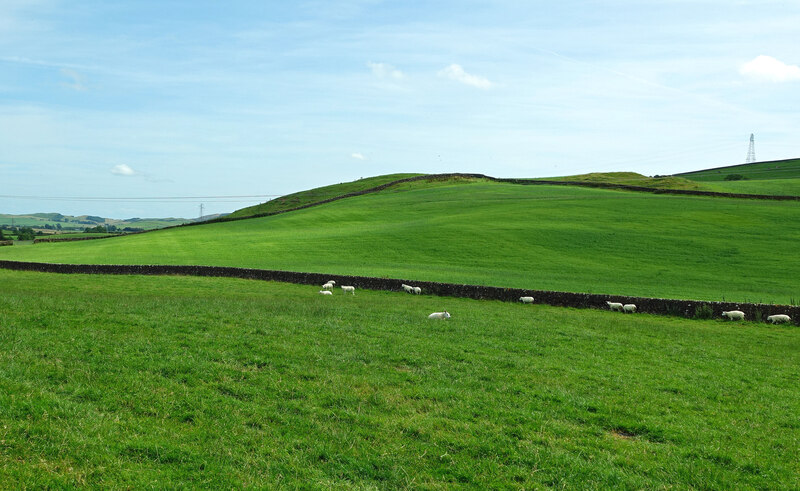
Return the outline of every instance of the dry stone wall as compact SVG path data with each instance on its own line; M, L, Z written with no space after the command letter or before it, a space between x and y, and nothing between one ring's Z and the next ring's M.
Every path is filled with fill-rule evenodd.
M336 281L337 286L352 285L358 289L379 290L404 292L401 285L405 283L420 287L423 293L438 296L516 302L523 296L533 296L536 303L563 307L607 309L606 301L636 304L638 312L691 318L696 316L699 308L710 309L714 318L721 318L722 311L739 310L744 312L747 319L765 321L768 315L788 314L796 325L800 323L800 306L726 302L713 302L624 296L522 289L382 278L227 267L159 265L94 265L42 263L7 261L0 261L0 268L13 270L71 274L158 275L171 275L224 277L273 281L320 286L330 280Z

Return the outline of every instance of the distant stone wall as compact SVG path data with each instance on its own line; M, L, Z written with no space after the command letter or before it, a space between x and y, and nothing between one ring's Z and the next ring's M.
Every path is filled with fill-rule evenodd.
M107 235L109 236L86 237L73 237L55 238L57 237L37 238L33 240L34 244L41 243L64 242L92 240L105 239L118 236L116 235Z
M0 246L10 246L14 244L13 240L4 240L0 241Z
M535 180L508 178L498 178L476 173L447 173L443 174L433 174L416 176L397 180L364 190L349 193L288 209L242 217L223 217L202 222L196 222L179 225L174 227L196 226L209 223L235 221L276 215L308 208L347 198L378 192L399 184L425 180L432 181L456 178L477 179L484 179L497 182L521 185L548 185L575 186L606 189L645 192L656 194L666 194L717 197L745 199L775 200L782 201L800 201L800 196L747 194L739 193L730 193L690 190L666 189L598 182L563 181L553 180Z
M198 222L194 222L135 233L149 233L173 228L197 226L214 223L237 221L270 216L301 210L344 199L378 192L399 184L425 180L429 181L446 180L455 178L476 179L483 179L496 182L523 185L549 185L574 186L653 193L654 194L667 194L767 200L792 201L800 201L800 196L763 195L730 193L712 192L689 190L664 189L608 183L547 180L533 180L509 178L497 178L482 174L468 173L446 173L423 175L400 179L367 189L336 196L323 200L279 211L256 214L242 217L224 217Z
M800 324L800 306L726 302L713 302L565 292L546 291L459 284L367 277L227 267L159 265L80 265L0 261L0 268L22 271L74 274L157 275L170 275L224 277L273 281L320 286L329 280L335 280L338 286L351 285L359 289L396 291L405 293L401 287L403 283L421 287L423 294L483 300L494 300L517 302L521 296L534 296L534 303L565 307L607 309L606 301L636 304L638 312L691 318L696 316L697 309L704 305L711 309L714 318L720 318L723 311L740 310L744 312L747 319L765 321L767 316L777 314L789 314L794 324Z

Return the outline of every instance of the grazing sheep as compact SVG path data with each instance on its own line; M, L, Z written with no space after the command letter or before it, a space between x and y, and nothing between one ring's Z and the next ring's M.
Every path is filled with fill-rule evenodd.
M332 295L332 292L328 290L321 290L320 289L319 294L326 295Z
M430 319L448 319L452 316L446 311L442 312L436 312L432 313L427 317Z
M413 292L416 294L421 294L421 290L422 291L420 287L413 287Z
M777 315L772 315L767 317L767 320L773 324L785 322L790 322L791 320L790 316L789 316L785 314L779 314Z
M355 292L355 287L353 286L343 286L341 287L344 293L351 292L354 296Z
M606 301L607 304L612 311L623 311L623 305L622 303Z
M337 283L333 280L330 280L325 283L329 284L334 285Z
M738 310L735 310L731 311L723 311L722 314L723 317L727 317L732 320L743 320L745 316L744 312Z
M401 287L408 293L413 293L413 287L409 285L403 284L401 284Z
M330 290L332 289L334 285L330 283L325 283L322 287L323 289Z
M524 303L532 303L534 302L534 298L530 296L522 296L524 297L520 297L519 300Z
M635 313L636 311L636 305L634 304L627 304L623 305L623 312L631 313Z

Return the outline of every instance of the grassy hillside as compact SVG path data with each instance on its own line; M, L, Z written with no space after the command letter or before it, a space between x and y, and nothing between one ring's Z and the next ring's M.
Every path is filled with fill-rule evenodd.
M800 362L800 329L679 319L359 290L356 296L320 297L314 287L230 279L72 276L0 271L0 441L3 488L200 488L531 489L550 487L566 489L797 489L800 485L798 366ZM445 308L454 315L449 321L428 321L427 313Z
M709 181L703 182L704 187L711 191L737 193L772 195L800 196L800 178L783 178L779 179L766 179L750 180L728 181Z
M422 174L407 173L403 174L393 174L360 179L355 181L327 186L282 196L261 204L240 209L226 216L230 218L237 218L276 212L294 208L355 192L366 190L397 180L417 176Z
M738 174L749 180L800 179L800 159L789 159L787 160L761 162L709 169L686 173L676 174L676 176L695 181L724 181L728 175Z
M540 289L694 299L796 303L800 289L800 264L795 260L800 232L800 207L798 203L657 195L560 186L524 186L486 182L474 182L422 187L350 198L296 212L263 218L158 231L140 235L93 241L0 248L1 259L78 263L163 264L201 264L362 275Z
M671 176L657 177L650 177L640 174L632 172L610 172L606 173L593 173L569 176L538 179L541 180L552 180L572 182L588 182L638 186L661 189L707 190L704 186L690 180L678 177Z
M723 179L728 175L728 171L715 171L710 174L700 171L698 180L690 175L650 177L631 172L596 173L543 179L537 180L553 180L579 182L589 182L637 186L660 189L694 190L730 193L800 196L800 167L779 167L776 174L771 174L775 167L768 168L761 166L761 170L753 170L746 179L735 181L727 181ZM796 174L797 177L787 177Z

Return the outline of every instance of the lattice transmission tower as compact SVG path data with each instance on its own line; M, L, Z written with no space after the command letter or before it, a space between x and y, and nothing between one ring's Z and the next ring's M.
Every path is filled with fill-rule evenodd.
M749 147L746 159L746 163L752 163L756 162L755 150L754 145L754 134L751 133L750 138Z

